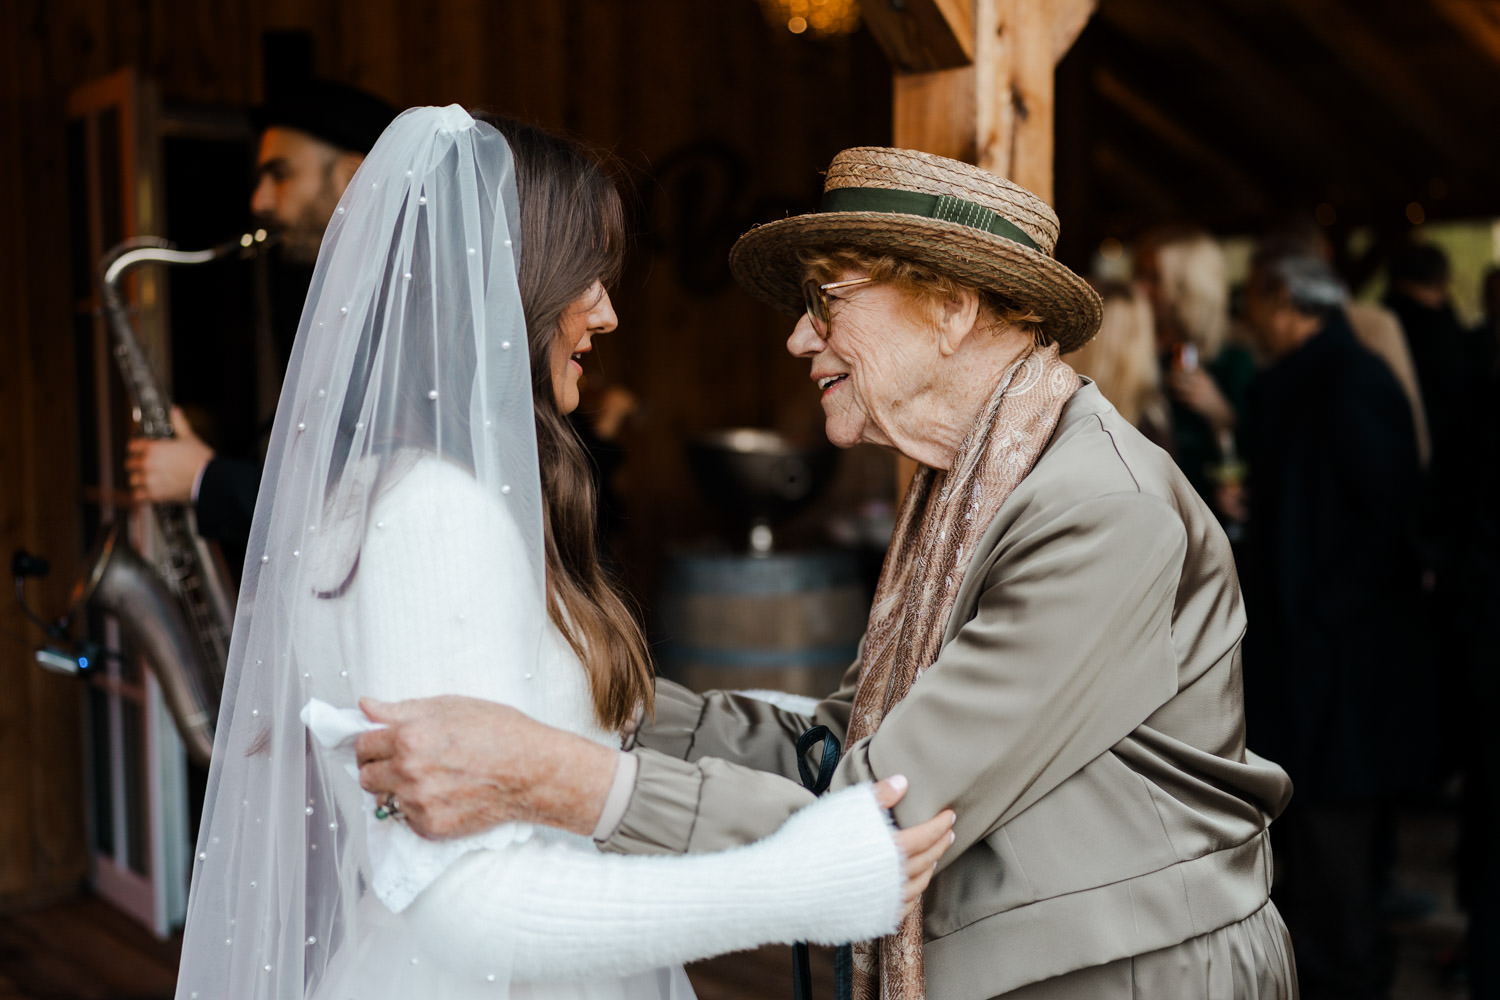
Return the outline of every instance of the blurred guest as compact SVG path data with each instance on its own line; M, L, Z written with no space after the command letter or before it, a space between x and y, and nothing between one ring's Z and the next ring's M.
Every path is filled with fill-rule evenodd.
M1463 396L1463 331L1450 300L1451 269L1446 253L1437 246L1415 243L1402 248L1389 263L1389 288L1384 302L1400 319L1415 366L1427 410L1434 446L1436 462L1444 460L1443 448L1451 446Z
M1376 303L1351 301L1346 306L1346 317L1358 342L1385 363L1405 395L1412 417L1420 467L1427 469L1431 456L1431 442L1425 406L1415 368L1400 321L1392 310Z
M1463 802L1457 874L1459 902L1470 917L1466 950L1471 997L1475 1000L1500 999L1500 746L1491 736L1493 707L1500 703L1500 503L1500 410L1491 402L1500 397L1500 267L1487 273L1484 285L1485 320L1470 334L1468 364L1472 450L1463 458L1471 484L1460 532L1463 544L1458 565L1459 582L1454 591L1464 638L1456 730L1462 735L1459 756L1463 769Z
M1420 618L1419 570L1413 525L1419 499L1420 472L1409 404L1387 366L1356 342L1345 315L1346 293L1326 261L1308 251L1284 245L1264 247L1255 259L1246 291L1246 322L1268 367L1253 382L1248 433L1251 517L1244 575L1250 624L1244 665L1248 736L1286 767L1297 791L1278 834L1282 874L1275 894L1291 928L1304 998L1386 997L1388 974L1379 907L1387 856L1383 850L1384 818L1394 797L1422 786L1430 769L1435 724Z
M1109 282L1098 287L1103 302L1101 327L1097 335L1070 356L1070 364L1081 374L1092 379L1117 411L1154 443L1170 452L1172 448L1170 410L1162 388L1162 378L1155 346L1155 322L1150 302L1143 291L1122 282Z
M1229 300L1226 262L1220 246L1209 234L1194 228L1149 233L1136 248L1135 276L1153 306L1156 328L1156 344L1165 374L1165 385L1171 412L1171 431L1176 460L1192 485L1215 509L1221 469L1236 465L1239 430L1244 418L1247 391L1255 370L1254 357L1242 346L1228 342Z
M1386 364L1407 397L1412 414L1420 464L1426 470L1430 458L1431 444L1424 404L1412 357L1399 320L1393 311L1377 303L1351 300L1345 305L1345 314L1357 341ZM1267 231L1262 242L1265 246L1289 244L1288 249L1301 249L1321 258L1332 266L1334 262L1333 247L1321 226L1309 216L1282 219Z
M1475 506L1463 558L1460 600L1468 640L1465 645L1459 702L1463 713L1457 729L1462 735L1460 758L1463 763L1464 796L1458 865L1459 901L1469 915L1467 954L1472 997L1476 1000L1500 999L1500 745L1493 739L1493 708L1500 703L1500 518L1494 499L1500 492L1500 409L1488 408L1474 467L1480 488L1475 494L1488 500ZM1492 370L1488 384L1491 399L1500 391L1500 378Z
M1462 470L1466 445L1464 347L1465 335L1450 301L1451 270L1445 251L1429 244L1410 244L1399 251L1389 263L1389 289L1384 303L1398 315L1417 372L1433 445L1429 476L1430 500L1423 521L1429 568L1442 588L1442 574L1452 566L1456 546L1463 543L1452 534L1465 489Z
M1484 316L1469 336L1467 369L1471 377L1481 381L1481 385L1492 382L1500 373L1500 266L1493 266L1486 272L1481 289L1481 294ZM1484 399L1483 394L1470 391L1470 399Z

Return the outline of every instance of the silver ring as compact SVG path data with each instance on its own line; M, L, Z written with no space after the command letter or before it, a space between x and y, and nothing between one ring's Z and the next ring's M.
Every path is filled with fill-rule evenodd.
M376 820L394 819L399 820L404 819L396 797L393 793L383 805L378 803L374 813Z

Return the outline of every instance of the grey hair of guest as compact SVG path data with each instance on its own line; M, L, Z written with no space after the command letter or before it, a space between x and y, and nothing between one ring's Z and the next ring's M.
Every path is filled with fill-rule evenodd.
M1284 246L1265 246L1255 256L1255 266L1261 270L1271 287L1278 291L1285 290L1293 307L1299 312L1311 316L1324 316L1344 308L1350 298L1345 285L1326 260L1302 247Z

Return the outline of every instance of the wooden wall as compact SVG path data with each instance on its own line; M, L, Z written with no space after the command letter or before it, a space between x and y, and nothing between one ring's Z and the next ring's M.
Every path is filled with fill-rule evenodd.
M749 224L812 207L821 184L818 172L842 146L890 141L890 72L878 47L864 33L833 43L795 37L767 27L754 0L533 0L439 0L424 5L368 0L10 0L0 41L5 66L0 121L0 206L7 223L0 268L0 557L21 546L50 556L55 570L30 592L36 605L59 611L79 561L75 374L69 308L63 114L67 92L80 83L130 65L174 104L251 105L263 95L262 40L267 32L307 32L319 74L361 85L398 105L458 102L519 114L610 148L629 166L643 204L641 244L615 300L622 327L596 351L605 374L642 398L642 415L628 430L622 485L630 518L624 546L628 574L648 602L664 547L696 536L707 523L680 450L692 432L733 425L770 426L811 439L821 433L821 418L805 367L781 350L789 324L738 292L723 263L729 244ZM29 654L39 636L6 598L0 611L0 909L71 890L86 872L79 695L76 685L37 670ZM846 463L844 490L878 489L884 460L855 452ZM246 199L246 177L224 177L225 198Z

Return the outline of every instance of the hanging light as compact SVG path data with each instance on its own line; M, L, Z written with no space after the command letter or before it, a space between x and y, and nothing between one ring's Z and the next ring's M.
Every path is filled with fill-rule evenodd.
M759 0L767 20L773 25L798 35L806 34L823 38L851 33L858 28L860 20L857 0Z

